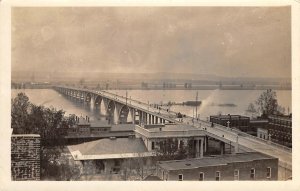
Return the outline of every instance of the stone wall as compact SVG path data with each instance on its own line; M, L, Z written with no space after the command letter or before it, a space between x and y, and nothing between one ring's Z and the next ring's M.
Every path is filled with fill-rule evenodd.
M11 176L12 180L40 180L40 137L39 135L27 134L23 134L21 135L12 135L11 140Z

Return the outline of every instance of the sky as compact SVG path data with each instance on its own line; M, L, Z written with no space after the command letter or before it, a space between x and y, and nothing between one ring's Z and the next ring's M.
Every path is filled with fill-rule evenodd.
M59 71L74 72L82 71L86 72L131 73L153 73L158 72L179 73L210 74L227 77L274 77L291 78L291 30L290 7L284 7L116 7L56 8L12 8L12 72L45 72L54 73Z

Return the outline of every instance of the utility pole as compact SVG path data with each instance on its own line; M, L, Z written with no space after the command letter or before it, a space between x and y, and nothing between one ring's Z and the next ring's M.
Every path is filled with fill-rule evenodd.
M195 110L193 106L193 115L192 122L194 126L194 114Z
M126 91L126 106L127 104L127 99L128 93L126 89Z
M197 110L198 104L197 106L198 102L198 92L197 90L196 97L196 119L198 122L198 117Z

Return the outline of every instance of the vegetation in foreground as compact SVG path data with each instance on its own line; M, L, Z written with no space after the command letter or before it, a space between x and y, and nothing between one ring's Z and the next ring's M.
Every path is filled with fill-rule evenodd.
M61 130L65 128L69 128L75 124L75 116L66 117L64 116L65 112L62 110L57 110L54 108L48 108L30 103L29 98L23 93L19 93L11 102L11 127L13 130L13 134L39 134L41 137L41 180L68 180L77 179L79 175L80 171L79 169L66 154L65 139L63 138L64 134Z

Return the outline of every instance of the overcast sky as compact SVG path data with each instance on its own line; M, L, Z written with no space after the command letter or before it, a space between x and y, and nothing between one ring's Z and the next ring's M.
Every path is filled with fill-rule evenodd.
M116 8L13 8L12 13L12 71L47 71L51 72L62 71L89 71L125 73L171 72L180 73L213 74L228 77L291 77L291 42L290 7L275 7L271 8L261 7L235 8L225 7L210 7L148 8L144 7L136 8L114 7Z

